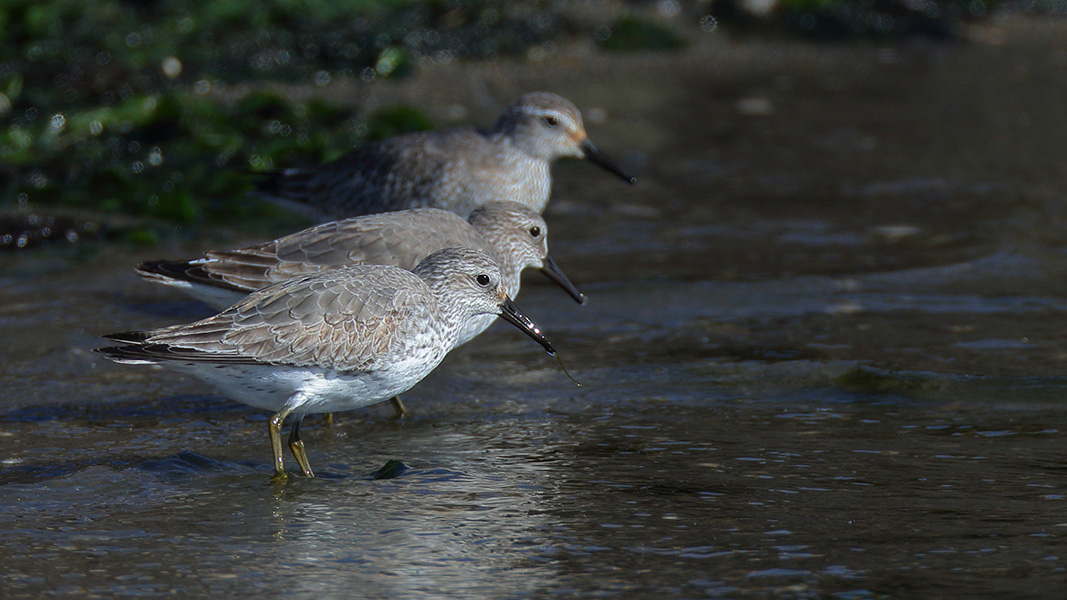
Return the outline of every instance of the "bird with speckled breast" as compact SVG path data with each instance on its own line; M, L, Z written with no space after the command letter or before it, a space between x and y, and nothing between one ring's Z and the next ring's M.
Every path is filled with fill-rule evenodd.
M467 248L447 248L429 255L411 271L392 266L360 265L341 267L287 280L256 291L225 311L200 321L143 332L131 332L104 336L120 344L95 350L117 363L160 365L218 387L231 399L275 413L268 422L276 477L285 478L280 429L291 414L293 422L288 444L304 475L314 476L300 437L300 423L307 413L349 410L368 406L405 392L429 374L457 344L467 321L485 314L497 314L540 343L552 355L556 350L540 330L513 302L504 289L502 273L494 260L483 251Z
M608 170L630 184L637 180L598 150L588 137L578 108L566 98L547 92L530 92L508 106L490 131L482 131L469 127L406 134L365 144L333 162L260 174L253 193L319 220L324 220L423 207L441 208L465 217L483 203L504 198L521 203L541 214L547 205L551 189L550 165L560 157L584 158Z

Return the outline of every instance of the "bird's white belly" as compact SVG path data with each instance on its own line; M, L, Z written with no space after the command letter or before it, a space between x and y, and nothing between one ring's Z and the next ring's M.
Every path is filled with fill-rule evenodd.
M407 391L433 370L444 356L437 357L429 356L422 360L404 360L395 362L387 369L376 371L347 373L319 367L296 367L272 365L235 365L173 362L165 365L173 370L188 374L219 389L228 397L254 407L276 412L292 402L294 413L335 412L356 409L376 404Z

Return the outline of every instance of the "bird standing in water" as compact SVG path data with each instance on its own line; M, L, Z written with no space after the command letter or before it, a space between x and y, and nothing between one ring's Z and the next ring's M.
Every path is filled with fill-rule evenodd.
M448 248L429 255L412 272L392 266L362 265L343 267L292 279L258 290L218 315L192 323L150 331L115 334L104 337L123 344L96 349L111 360L127 364L156 364L187 374L220 388L226 395L245 404L275 412L268 422L276 477L285 477L280 430L286 418L292 414L293 422L288 444L304 475L314 476L299 434L302 419L307 413L349 410L371 405L405 392L429 374L458 343L466 322L483 314L497 314L539 342L552 355L556 350L536 325L519 310L507 295L497 263L483 251L466 248Z

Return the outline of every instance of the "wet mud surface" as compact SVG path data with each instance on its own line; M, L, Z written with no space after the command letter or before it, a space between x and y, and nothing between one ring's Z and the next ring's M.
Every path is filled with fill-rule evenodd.
M517 302L542 325L582 387L576 388L536 345L502 325L460 350L404 398L413 414L398 422L386 406L343 414L333 427L309 419L303 435L321 478L272 485L265 416L167 371L108 364L90 352L103 333L171 324L210 314L201 305L137 281L129 266L144 259L193 255L210 246L247 242L238 227L213 239L138 250L101 243L54 247L0 257L0 355L4 392L0 400L0 522L7 598L58 595L344 597L471 597L786 598L1060 597L1066 569L1067 295L1065 257L1067 22L1013 17L976 26L966 42L885 47L860 43L835 45L727 37L720 29L682 53L604 58L578 49L537 66L455 65L406 82L326 93L370 95L368 102L420 97L431 106L467 105L469 120L525 90L549 88L577 101L594 141L642 179L631 189L582 162L560 164L548 219L553 256L590 299L579 307L534 273ZM390 459L406 464L383 479L374 475Z

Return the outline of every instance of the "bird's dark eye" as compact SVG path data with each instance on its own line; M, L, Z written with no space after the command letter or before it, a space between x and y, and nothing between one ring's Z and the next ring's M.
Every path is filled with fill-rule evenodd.
M545 124L549 127L556 127L559 123L559 117L552 115L546 116L543 120Z
M540 236L541 232L540 228L538 226L534 226L530 228L529 232L532 237L536 238Z
M479 274L476 278L477 283L481 286L485 287L489 285L491 281L491 279L488 275L484 274Z

